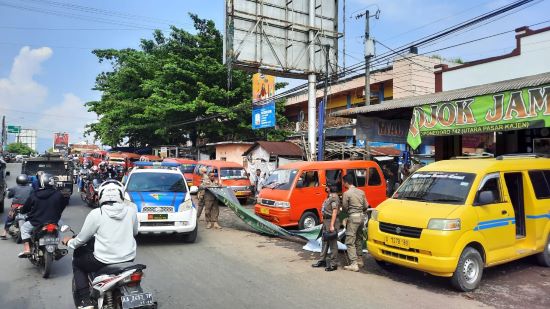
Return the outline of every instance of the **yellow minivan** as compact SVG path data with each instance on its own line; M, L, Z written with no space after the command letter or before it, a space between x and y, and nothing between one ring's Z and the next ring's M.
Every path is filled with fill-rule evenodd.
M396 264L426 272L438 276L451 277L452 285L463 291L471 291L478 287L484 268L536 254L541 265L550 267L550 159L535 156L519 155L506 155L491 159L448 160L436 162L420 169L408 178L394 194L392 198L386 200L373 211L368 227L368 250L380 265Z

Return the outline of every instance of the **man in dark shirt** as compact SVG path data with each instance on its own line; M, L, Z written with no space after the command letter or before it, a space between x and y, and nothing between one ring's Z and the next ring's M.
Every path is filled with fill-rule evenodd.
M10 226L12 225L15 218L15 209L16 209L25 203L33 189L28 184L28 176L25 174L20 174L16 179L16 186L9 188L7 198L12 198L12 204L4 225L4 229L0 235L0 239L7 239L7 232Z
M21 236L25 250L19 254L19 257L26 258L30 253L30 241L31 235L34 229L39 226L50 223L58 223L65 208L66 202L61 192L55 189L54 179L52 175L44 173L39 178L40 189L31 193L21 210L21 213L28 213L27 220L21 227Z

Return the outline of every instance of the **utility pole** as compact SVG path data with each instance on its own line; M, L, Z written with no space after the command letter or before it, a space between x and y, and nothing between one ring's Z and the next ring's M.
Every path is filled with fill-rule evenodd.
M364 16L365 18L365 31L364 35L365 53L365 84L364 88L365 104L366 106L370 105L370 59L374 54L374 43L372 39L370 39L370 27L369 23L370 17L374 17L379 20L380 12L378 9L374 15L370 15L370 11L366 9L365 13L357 15L356 18L358 19Z
M308 22L309 30L309 62L308 85L308 141L311 158L314 158L316 151L316 86L315 61L315 22L316 0L309 0L309 24Z
M324 161L324 154L325 136L324 132L325 128L326 108L328 104L328 83L329 75L330 45L325 45L325 64L324 89L323 100L320 105L319 116L319 125L318 148L317 161Z

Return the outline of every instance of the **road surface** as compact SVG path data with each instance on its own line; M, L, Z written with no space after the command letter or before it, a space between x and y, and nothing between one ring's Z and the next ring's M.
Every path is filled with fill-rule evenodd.
M199 235L196 244L184 244L174 237L139 237L138 242L138 256L136 262L147 265L143 285L145 290L153 293L161 308L396 308L458 308L523 307L528 304L530 308L550 308L550 271L525 260L502 267L487 270L480 289L472 293L457 293L450 289L447 280L400 268L389 272L378 268L371 258L366 258L366 267L361 273L353 273L340 270L331 273L309 267L315 261L316 255L302 250L300 245L283 240L259 235L251 231L228 209L223 207L220 223L226 227L221 231L204 229L204 222L200 222ZM27 261L15 257L22 248L10 240L0 242L0 308L72 308L71 285L71 255L54 263L50 279L42 279L37 269ZM89 209L84 205L76 192L62 217L65 221L78 231ZM13 184L20 168L19 164L9 164L10 171L9 184Z

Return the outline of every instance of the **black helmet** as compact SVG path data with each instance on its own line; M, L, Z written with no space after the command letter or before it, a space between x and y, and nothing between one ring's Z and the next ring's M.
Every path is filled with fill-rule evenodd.
M44 189L47 188L52 188L55 186L55 182L54 177L53 175L46 173L44 173L40 175L38 179L40 188Z
M28 176L26 174L22 174L18 176L17 175L16 182L17 184L23 186L27 185L28 183Z

